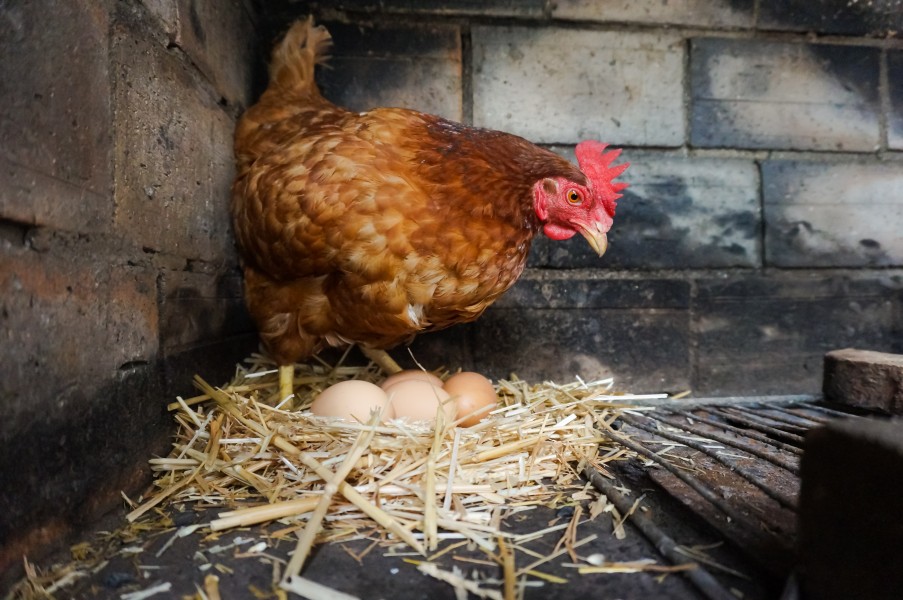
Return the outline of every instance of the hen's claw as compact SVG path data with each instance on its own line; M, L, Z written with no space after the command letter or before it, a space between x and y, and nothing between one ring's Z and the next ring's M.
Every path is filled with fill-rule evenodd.
M278 367L279 385L279 398L278 404L283 404L289 396L293 394L294 366L293 363L288 365L281 365Z
M361 346L362 353L369 359L376 364L388 375L395 373L400 372L402 369L386 351L372 348L369 348Z

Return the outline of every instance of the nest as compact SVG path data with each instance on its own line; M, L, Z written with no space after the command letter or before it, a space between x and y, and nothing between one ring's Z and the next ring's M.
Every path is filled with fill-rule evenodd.
M513 598L516 582L526 577L560 583L564 580L542 572L542 564L566 554L577 560L575 549L597 537L578 538L576 525L605 511L613 514L614 534L622 538L624 516L603 496L594 493L579 475L587 465L608 476L607 463L636 455L605 435L614 420L625 410L638 410L624 402L663 395L637 396L612 391L612 380L531 384L515 377L497 382L498 407L487 418L469 429L446 423L397 420L381 424L375 414L365 423L314 416L307 409L318 392L343 379L360 379L378 383L384 378L378 368L319 364L295 366L296 408L277 401L278 371L266 357L255 355L238 367L231 383L217 389L196 375L200 396L178 400L169 406L179 426L170 456L149 460L156 475L153 491L134 504L127 518L131 524L179 504L212 507L218 518L192 528L209 527L213 532L275 521L284 525L278 536L297 535L297 546L282 574L281 588L316 598L318 585L299 576L314 544L366 539L412 557L423 573L452 584L458 591L488 598ZM430 561L462 544L482 549L503 571L502 589L489 589L463 577L460 572L444 571ZM502 517L542 505L554 507L566 501L577 505L572 519L529 534L512 535L502 528ZM530 540L549 534L561 536L555 552L515 567L514 550ZM587 572L632 572L663 567L652 565L603 565L583 562ZM440 540L459 540L440 551ZM578 501L593 500L586 513Z

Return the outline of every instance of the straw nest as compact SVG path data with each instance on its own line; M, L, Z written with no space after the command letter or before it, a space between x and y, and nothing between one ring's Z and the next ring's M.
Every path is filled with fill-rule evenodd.
M605 498L591 491L579 475L587 464L607 475L606 463L635 455L605 435L628 401L645 397L612 392L612 380L530 384L515 377L497 382L498 405L488 418L467 429L452 423L393 421L380 424L376 414L367 422L352 422L315 416L307 408L319 392L342 379L360 379L378 383L385 377L376 366L354 367L327 364L297 365L295 373L296 408L277 401L277 368L266 358L257 354L238 366L230 384L216 388L196 376L200 396L175 401L169 407L180 426L170 456L149 460L156 475L154 491L138 501L127 519L133 523L173 505L189 503L215 508L218 517L203 525L216 532L276 520L285 525L282 535L297 535L297 546L282 574L281 588L315 598L317 585L299 576L314 544L366 538L379 544L408 546L422 572L452 584L461 593L493 598L514 598L515 583L527 576L554 582L556 578L541 571L542 564L566 553L576 560L575 548L596 538L577 539L577 524L602 512L613 513L616 536L623 537L623 518ZM571 520L528 535L532 539L555 532L561 537L556 552L515 568L514 553L526 539L504 532L501 519L515 511L594 499L586 514L579 504ZM442 570L430 560L449 549L436 550L444 538L481 549L503 570L501 589L481 588L458 573Z

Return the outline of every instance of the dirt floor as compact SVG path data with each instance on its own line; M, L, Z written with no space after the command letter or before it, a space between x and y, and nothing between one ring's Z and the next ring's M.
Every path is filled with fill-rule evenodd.
M181 538L180 534L193 525L210 521L211 510L173 512L171 524L146 528L125 526L124 512L107 517L94 535L86 537L84 543L45 562L46 566L59 563L82 572L71 585L61 587L54 597L80 599L119 599L141 590L162 589L157 597L198 597L199 592L212 589L204 581L211 576L218 578L216 587L223 598L278 598L277 585L290 551L295 547L294 535L280 535L287 525L279 523L212 534L203 527ZM453 586L420 572L416 564L425 558L397 545L385 545L376 533L375 538L319 545L302 575L331 589L362 598L402 600L456 598ZM562 580L558 583L528 576L523 592L525 598L694 598L700 595L679 573L665 575L652 572L628 573L580 574L567 553L536 570ZM615 539L610 515L600 515L596 520L580 523L577 538L598 537L575 550L581 558L601 554L610 563L631 562L649 559L665 564L652 545L627 522L625 540ZM456 540L444 540L435 555L453 549L429 561L445 571L460 570L466 578L477 581L490 597L501 597L502 567L487 560L487 553ZM528 534L555 524L567 523L573 514L572 506L557 510L541 507L513 515L503 520L503 529L514 534ZM523 550L515 550L515 566L520 569L553 552L562 534L560 530L521 544ZM72 563L71 555L84 552L86 560Z
M148 597L171 598L288 598L278 584L305 518L297 518L214 533L205 527L221 509L197 509L175 504L170 510L154 513L129 525L122 510L110 515L77 545L39 564L45 586L54 598L132 600ZM562 495L557 510L543 505L504 516L500 529L511 534L507 546L513 549L515 569L522 569L559 551L560 555L519 577L515 597L553 599L594 598L706 598L681 572L663 573L654 571L591 573L581 572L589 562L601 561L627 571L627 566L648 561L667 570L671 565L627 518L623 540L615 537L612 514L604 513L589 521L587 516L591 500L576 501ZM477 586L469 597L504 598L504 569L483 550L461 539L444 539L437 550L424 558L375 529L352 541L318 544L301 575L330 589L326 597L340 599L339 592L358 598L397 600L458 598L454 585L424 573L418 566L427 561L443 573L455 573ZM709 569L735 598L776 598L783 582L757 567L686 508L676 505L664 490L657 488L643 465L626 462L617 468L619 481L635 497L642 496L641 509L683 546L700 548L717 564L737 572L733 574ZM573 521L576 510L580 510L574 538L587 541L569 553L560 543L567 525ZM24 581L13 598L44 597ZM534 538L534 532L557 526L561 527ZM684 565L699 564L688 558Z

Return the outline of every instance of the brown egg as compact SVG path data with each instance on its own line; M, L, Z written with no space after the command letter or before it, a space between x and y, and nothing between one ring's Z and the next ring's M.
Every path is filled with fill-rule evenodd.
M369 382L357 380L348 380L334 384L319 394L314 400L310 407L312 413L319 416L336 417L351 421L356 419L365 422L369 421L371 410L379 411L385 406L382 417L384 421L395 417L391 405L387 405L387 395L379 386Z
M418 380L425 381L437 387L442 387L442 380L438 377L428 372L421 370L404 370L388 376L380 385L384 391L390 386L403 381L412 380Z
M448 401L449 395L442 387L438 387L419 379L409 379L409 380L397 382L387 388L385 392L389 399L389 405L393 410L396 418L406 418L413 421L435 420L438 408L441 402L444 412L445 423L449 423L455 419L455 402Z
M444 388L455 401L458 417L466 417L459 426L468 427L473 426L495 409L499 399L491 382L480 374L472 372L461 372L449 378L444 384Z

